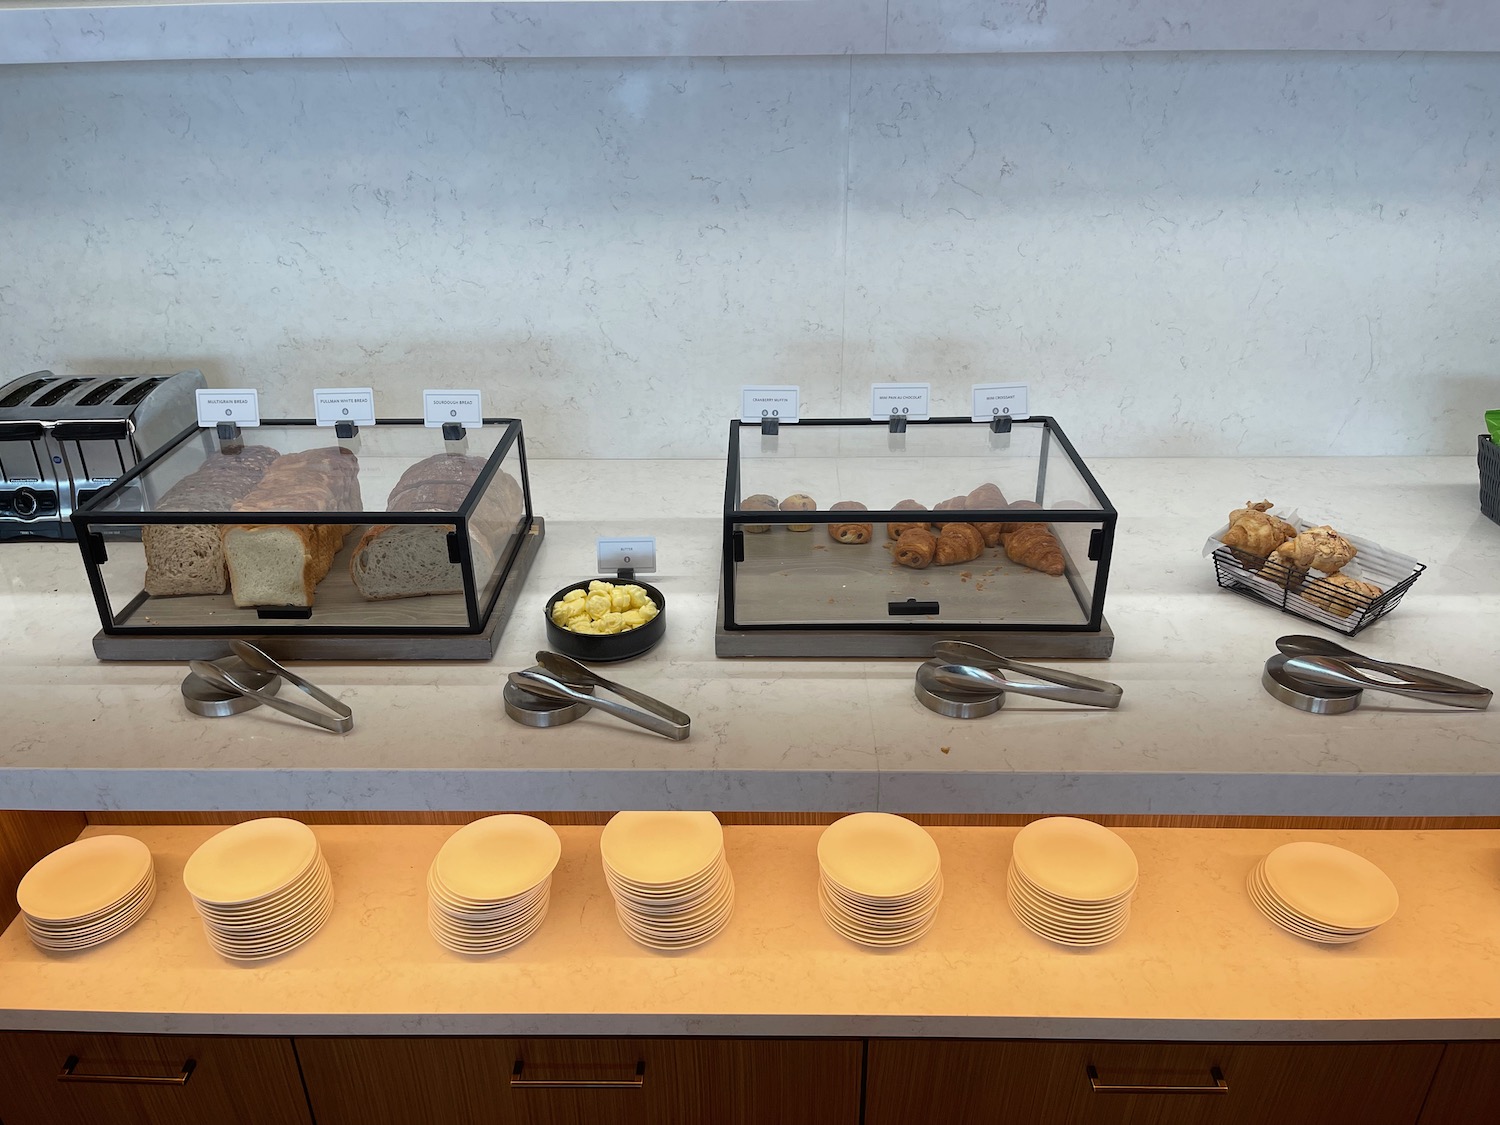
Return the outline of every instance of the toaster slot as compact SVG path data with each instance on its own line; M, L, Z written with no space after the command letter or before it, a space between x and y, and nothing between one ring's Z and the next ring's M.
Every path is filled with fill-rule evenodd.
M0 399L0 408L11 408L22 405L28 398L53 380L49 378L38 378L21 384Z
M37 408L53 406L79 387L84 385L89 380L81 379L68 379L55 384L38 397L30 406Z
M123 406L136 405L145 399L155 387L167 380L161 377L153 377L139 382L132 388L121 395L114 405Z
M89 391L79 399L76 405L83 407L95 406L106 401L115 392L132 381L129 377L107 379Z

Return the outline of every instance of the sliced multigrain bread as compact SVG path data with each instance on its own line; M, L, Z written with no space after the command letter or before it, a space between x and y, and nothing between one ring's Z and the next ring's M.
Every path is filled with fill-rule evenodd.
M228 575L222 551L220 526L216 524L156 524L143 527L142 539L146 562L144 589L153 597L223 594L228 588ZM281 454L268 446L247 446L235 453L209 453L202 465L165 492L155 505L155 511L223 513L258 484L268 468Z

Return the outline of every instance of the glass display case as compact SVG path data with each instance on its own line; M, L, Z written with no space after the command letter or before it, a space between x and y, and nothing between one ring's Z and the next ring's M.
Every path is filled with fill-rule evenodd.
M200 651L202 646L163 647L164 641L245 636L282 639L281 651L291 654L430 657L484 655L461 645L416 645L414 639L492 636L505 590L519 583L542 531L532 512L521 423L512 419L489 419L448 439L419 420L388 420L360 428L347 438L305 420L274 421L224 437L212 429L190 428L73 514L103 629L94 646L103 658L151 658ZM384 646L367 643L377 637L408 642Z
M890 423L859 420L810 420L771 431L754 422L731 425L724 512L719 654L739 656L925 656L933 637L970 636L1012 656L1107 656L1113 643L1103 613L1117 512L1054 419L1037 417L984 423L952 418Z

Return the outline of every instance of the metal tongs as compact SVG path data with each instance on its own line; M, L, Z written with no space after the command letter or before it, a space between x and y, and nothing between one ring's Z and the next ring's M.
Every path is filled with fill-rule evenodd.
M1287 657L1280 665L1294 679L1322 687L1359 690L1370 689L1445 706L1480 710L1487 709L1493 694L1491 690L1465 680L1419 666L1383 661L1358 653L1330 640L1314 636L1290 635L1277 638L1277 649ZM1377 673L1381 678L1365 675L1360 669Z
M1116 709L1123 695L1123 689L1116 684L1075 674L1028 664L1001 656L979 645L960 641L939 641L932 648L933 659L927 663L934 679L952 691L991 695L998 691L1087 706Z
M605 712L622 720L676 741L688 739L690 732L690 716L646 694L604 678L577 661L559 653L543 650L535 654L536 661L546 672L526 670L509 673L509 682L533 694L580 704ZM607 690L637 705L642 709L579 690L583 685Z
M353 727L352 710L335 697L288 669L255 645L234 639L230 644L235 654L249 667L279 675L328 709L329 713L281 698L241 682L230 672L211 662L195 660L189 662L191 670L202 679L222 690L255 699L261 704L337 734L347 734Z

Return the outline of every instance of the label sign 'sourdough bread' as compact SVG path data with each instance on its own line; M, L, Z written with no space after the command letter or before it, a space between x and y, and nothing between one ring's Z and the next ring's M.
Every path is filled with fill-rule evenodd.
M228 575L223 557L220 526L214 523L175 525L144 525L142 539L146 562L144 589L153 597L223 594L228 588ZM246 446L236 453L210 452L201 466L169 489L154 506L157 511L204 512L224 512L258 484L269 466L281 455L278 451L266 446Z
M464 592L461 568L449 557L448 534L455 529L452 524L388 524L369 527L358 543L350 559L351 578L364 597L375 600ZM486 458L443 453L432 456L407 468L388 498L388 512L454 512L462 505L486 463ZM524 512L524 498L518 481L501 469L490 482L469 521L475 581L482 587L493 570L497 558Z
M351 525L234 524L223 527L222 540L234 603L238 606L312 606L316 584L327 575ZM327 447L282 456L273 462L257 485L231 506L234 513L281 512L359 512L362 506L358 480L358 458L343 448Z

